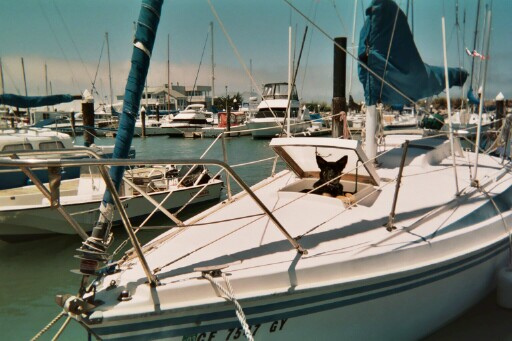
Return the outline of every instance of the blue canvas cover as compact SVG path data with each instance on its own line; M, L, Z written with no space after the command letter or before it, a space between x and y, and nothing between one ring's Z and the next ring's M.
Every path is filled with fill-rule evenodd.
M360 34L358 56L359 60L384 79L414 101L441 93L445 88L444 67L432 66L424 63L416 47L405 15L392 0L373 0L370 6L366 11L366 19ZM402 104L411 104L408 100L387 85L382 86L382 81L371 74L359 64L359 78L362 83L365 93L365 100L367 105L373 105L380 101L385 104L395 105ZM469 73L461 68L449 68L448 73L450 87L463 85ZM389 46L393 35L393 42L389 54L389 58L386 65ZM398 8L398 14L395 31L393 31Z
M45 96L21 96L13 94L4 94L0 96L0 104L5 105L16 107L27 108L47 106L70 102L77 99L81 99L83 97L68 94L64 94Z
M119 125L113 154L113 158L118 158L125 159L129 157L131 144L133 137L136 119L139 110L140 102L150 63L150 56L154 46L157 29L159 22L163 0L143 0L137 24L134 41L142 44L148 51L143 51L140 47L134 46L132 54L130 71L125 89L123 108L119 121ZM117 190L119 190L122 180L124 172L124 167L118 166L113 166L110 170L110 175ZM103 202L113 204L113 199L111 193L107 190L104 195Z

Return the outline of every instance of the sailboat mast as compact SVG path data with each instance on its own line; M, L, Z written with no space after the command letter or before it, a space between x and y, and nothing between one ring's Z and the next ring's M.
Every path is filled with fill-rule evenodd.
M481 97L479 103L477 132L475 144L475 161L473 177L473 184L477 179L478 161L480 141L481 130L482 116L483 108L485 100L485 93L486 79L488 63L488 57L483 60L484 65L483 66L482 76L480 81L481 85ZM485 22L486 24L484 33L486 34L484 38L485 48L484 55L489 56L490 39L491 23L491 11L487 9L487 14Z
M167 109L170 113L171 107L171 92L170 73L170 34L168 34L167 45L167 82L168 86L167 89L168 93L167 100Z
M1 86L2 94L4 94L5 93L4 82L3 70L1 58L0 59L0 76Z
M290 24L289 29L289 42L288 47L289 57L288 66L289 64L288 71L288 96L287 117L287 137L290 137L290 124L291 110L291 106L292 82L292 28Z
M480 7L481 0L478 0L477 7L476 21L474 34L474 38L473 51L476 50L477 39L478 33L478 27ZM473 81L475 58L472 58L471 74L470 85L470 89L474 88L473 87Z
M252 76L252 59L250 59L249 64L250 65L249 68L249 84L250 82L249 91L249 96L252 97L253 90L252 85L252 80L251 82Z
M48 78L47 69L47 65L46 62L44 66L45 78L45 93L47 97L49 95L48 90Z
M24 64L24 60L22 56L21 61L22 71L24 83L25 92L25 96L28 96L27 84L26 79L25 69ZM30 112L30 108L27 108L27 115L29 116L29 120L30 124L32 124L34 123L31 116Z
M45 91L47 97L49 95L48 88L48 78L47 69L47 65L46 62L44 66L45 80ZM47 110L50 111L49 106L47 106Z
M351 43L352 53L355 54L355 31L356 27L357 9L357 0L355 0L354 3L353 25L352 28L352 38ZM351 95L352 81L354 64L354 60L352 57L351 60L350 73L348 91L349 96Z
M212 67L211 73L212 93L212 106L214 101L215 95L215 80L214 65L215 67L214 60L214 41L213 26L213 22L214 21L210 22L211 42L211 69Z
M113 111L113 91L112 82L111 69L110 52L109 45L108 32L106 32L105 35L106 42L107 48L108 64L109 80L110 100L111 114Z

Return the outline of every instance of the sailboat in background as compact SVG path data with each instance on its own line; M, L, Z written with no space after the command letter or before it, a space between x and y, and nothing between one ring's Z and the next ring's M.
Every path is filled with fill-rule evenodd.
M128 229L133 246L122 258L113 262L107 252L109 236L108 221L100 220L93 234L80 249L82 279L79 294L59 295L57 301L64 311L99 339L145 339L192 340L212 338L236 339L244 334L248 339L269 340L329 339L396 340L420 339L454 318L482 298L495 286L496 272L510 260L510 226L512 222L512 168L510 163L487 154L466 155L458 139L394 136L389 138L373 158L370 143L363 148L359 141L327 138L275 138L269 145L288 168L249 188L228 166L220 163L244 191L185 222L180 228L166 232L142 247ZM371 58L363 59L361 78L369 105L382 98L388 104L404 99L389 90L379 98L371 88L380 84L406 92L408 97L430 96L443 89L433 76L437 69L424 64L416 50L404 15L392 0L373 0L360 38L369 43L365 50L373 53L391 40L380 42L374 34L391 31L405 45L396 58L410 58L412 70L419 75L403 74L391 64L389 77L382 79L383 71ZM162 0L143 0L140 18L143 22L136 40L151 51ZM116 194L107 192L102 210L107 218ZM125 169L119 167L111 171L115 184ZM135 48L134 56L145 58L143 64L149 64L149 58ZM398 16L395 33L392 28L394 16ZM475 165L475 172L467 172L468 164ZM143 73L137 82L142 86L145 78ZM121 128L128 123L121 118ZM135 106L140 97L134 94ZM144 32L145 25L153 28Z

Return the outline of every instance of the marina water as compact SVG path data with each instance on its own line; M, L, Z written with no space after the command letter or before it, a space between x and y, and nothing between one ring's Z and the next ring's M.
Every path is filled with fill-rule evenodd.
M80 238L74 234L67 236L55 236L34 241L11 244L0 241L0 272L2 276L0 295L0 340L29 340L51 321L61 310L54 301L55 294L74 293L79 289L80 276L69 271L78 267L80 261L74 257L76 250L81 244ZM443 340L458 339L462 336L473 335L471 329L478 325L478 331L489 339L512 340L512 329L509 324L512 319L512 311L497 311L493 295L451 325L426 340ZM210 139L174 139L163 136L133 139L133 144L139 159L180 159L199 158L214 140ZM254 140L249 137L226 138L227 163L231 165L243 164L253 160L269 158L275 155L268 145L269 140ZM234 168L247 184L252 185L270 175L273 167L273 160ZM87 332L72 319L59 340L87 340ZM219 139L203 158L223 160L222 145ZM138 235L143 244L164 231L162 230L143 230ZM51 340L62 324L63 318L39 340ZM128 237L121 228L116 228L114 245L112 249ZM96 144L103 145L114 144L114 139L96 139ZM497 317L499 321L494 320L480 323L485 316ZM81 145L84 139L77 137L76 144ZM283 163L278 163L277 170L284 168ZM501 324L504 330L496 330ZM237 192L238 188L234 186L232 191Z

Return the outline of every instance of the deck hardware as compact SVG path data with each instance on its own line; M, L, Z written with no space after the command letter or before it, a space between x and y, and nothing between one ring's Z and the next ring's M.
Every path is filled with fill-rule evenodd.
M61 167L48 167L48 173L50 192L50 208L57 208L60 203L60 188L62 176L61 171Z
M403 168L404 168L409 142L409 140L406 140L402 145L403 150L401 160L399 172L397 178L396 186L393 201L391 212L390 211L388 222L384 225L388 231L392 232L391 231L397 228L394 226L395 212L398 195L401 183Z
M121 301L128 301L132 299L132 296L131 296L129 291L127 290L123 290L118 297L118 300Z

